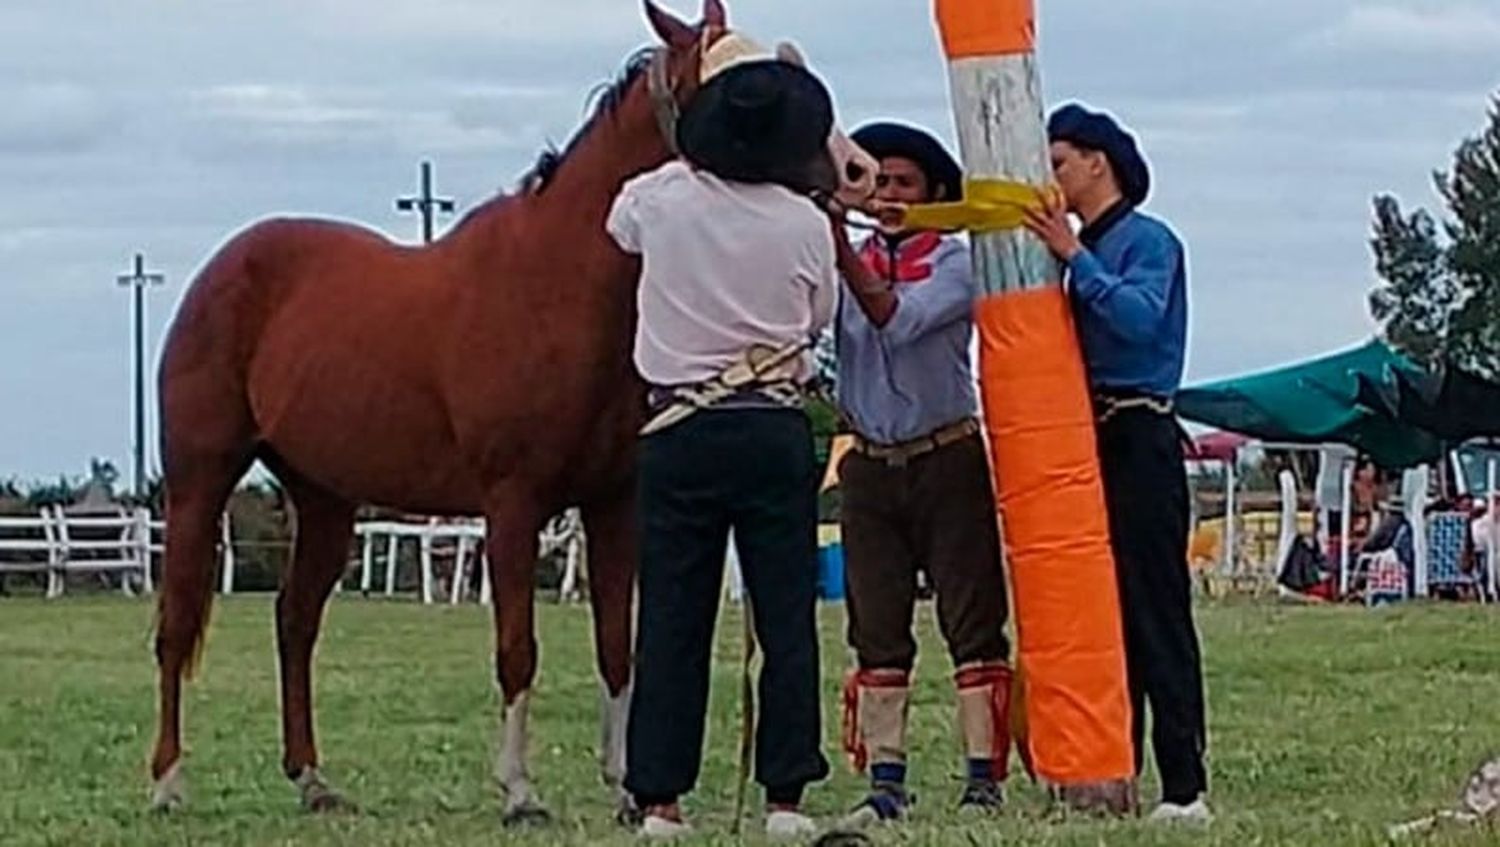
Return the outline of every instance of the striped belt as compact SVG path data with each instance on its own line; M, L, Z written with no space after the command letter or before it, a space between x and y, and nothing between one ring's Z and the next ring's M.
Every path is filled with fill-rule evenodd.
M868 458L883 462L892 467L902 467L913 459L980 433L980 424L976 418L970 417L944 427L918 438L893 444L881 444L869 441L857 433L853 435L852 449L857 453Z
M648 386L647 401L648 414L654 416L676 405L685 404L700 409L789 408L802 408L805 392L802 387L791 381L778 381L740 386L727 393L708 392L703 385Z
M643 437L659 432L702 410L710 408L727 408L724 403L738 403L742 407L769 402L773 405L795 408L801 407L802 389L785 374L790 365L801 353L812 345L812 339L793 341L776 349L755 344L735 362L708 381L691 385L661 386L653 393L648 393L648 403L653 407L651 417L638 434Z

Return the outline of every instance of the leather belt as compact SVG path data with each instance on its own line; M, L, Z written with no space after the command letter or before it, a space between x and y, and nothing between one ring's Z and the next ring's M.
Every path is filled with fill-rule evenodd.
M970 417L941 428L919 438L893 444L881 444L869 441L857 433L853 435L852 449L857 453L868 458L882 462L892 467L903 467L913 459L980 433L980 424L976 418Z

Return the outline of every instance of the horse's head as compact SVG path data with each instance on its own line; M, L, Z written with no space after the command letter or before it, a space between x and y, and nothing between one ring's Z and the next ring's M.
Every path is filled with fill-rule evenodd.
M687 102L702 84L733 65L750 60L775 59L806 67L807 62L796 46L787 41L780 44L771 52L750 38L729 28L721 0L704 0L701 23L693 27L649 1L645 0L647 18L665 46L650 70L650 90L661 129L670 146L675 143L675 119L681 104ZM858 205L873 195L878 163L848 138L836 122L827 141L826 154L808 163L807 183L849 205Z

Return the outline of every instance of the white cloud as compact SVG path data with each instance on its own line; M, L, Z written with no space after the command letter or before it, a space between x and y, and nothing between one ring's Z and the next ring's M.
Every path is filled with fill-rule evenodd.
M301 88L283 87L261 84L219 85L193 94L190 98L213 118L284 127L327 127L335 129L352 125L375 124L391 118L378 109L365 106L342 105L324 101Z
M1500 8L1473 4L1435 6L1429 3L1363 5L1349 9L1341 20L1306 40L1304 47L1358 51L1410 53L1486 53L1492 58L1500 54Z
M469 85L414 92L377 87L330 86L318 88L257 83L213 86L187 94L195 124L187 149L196 157L210 161L232 156L283 162L294 156L343 157L359 153L403 151L425 155L480 155L500 151L537 149L555 127L566 127L577 100L554 87L518 84Z
M26 84L0 91L0 101L5 105L0 110L0 152L57 154L83 152L103 144L116 115L107 102L93 90L76 84L57 82L38 84Z
M640 3L615 0L561 0L567 6L566 12L540 4L486 0L426 0L420 3L389 2L372 4L366 0L302 0L269 4L285 6L289 14L309 15L320 26L344 33L356 33L403 40L438 38L488 41L498 48L513 42L578 43L625 37L641 37L647 30ZM686 3L663 3L666 8L675 8L685 18L696 16L696 8L690 10Z

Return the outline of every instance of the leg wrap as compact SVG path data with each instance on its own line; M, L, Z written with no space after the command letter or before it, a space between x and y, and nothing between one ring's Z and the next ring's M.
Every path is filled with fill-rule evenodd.
M971 663L959 668L955 675L958 698L958 715L967 759L971 762L987 761L991 763L991 778L1001 782L1006 778L1011 742L1010 705L1013 674L1007 663Z
M843 746L856 772L864 772L870 764L904 764L906 757L905 737L909 699L909 671L882 669L854 671L846 678L843 707Z

